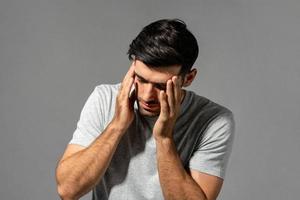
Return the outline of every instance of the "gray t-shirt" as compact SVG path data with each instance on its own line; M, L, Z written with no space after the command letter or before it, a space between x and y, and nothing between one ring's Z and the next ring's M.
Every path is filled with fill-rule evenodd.
M226 108L194 93L187 90L181 106L180 114L176 122L174 129L174 141L183 164L186 169L194 169L204 173L220 177L224 179L228 159L231 152L234 134L234 121L232 112ZM137 103L134 104L135 119L121 140L106 172L101 180L93 190L93 200L124 200L163 199L162 191L160 186L157 166L155 141L152 135L152 129L157 117L148 117L142 116L137 109ZM84 105L70 144L78 144L87 147L98 137L113 118L115 111L115 102L120 84L108 84L96 86Z

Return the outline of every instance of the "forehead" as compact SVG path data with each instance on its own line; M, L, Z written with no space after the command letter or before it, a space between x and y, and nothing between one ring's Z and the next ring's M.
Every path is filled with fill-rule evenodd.
M171 79L172 76L175 76L179 74L181 67L178 65L171 66L165 67L157 67L153 68L149 67L142 62L138 60L134 60L133 64L135 68L135 73L147 80L156 83L160 83L165 82L170 79Z

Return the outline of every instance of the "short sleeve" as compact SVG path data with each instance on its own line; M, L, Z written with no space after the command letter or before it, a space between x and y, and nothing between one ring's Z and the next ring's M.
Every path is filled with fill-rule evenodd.
M228 112L230 113L223 114L219 116L209 123L204 133L200 144L197 149L193 154L190 160L189 164L189 168L197 170L201 172L216 176L224 179L227 165L230 154L231 154L234 136L235 128L235 124L232 112Z
M86 147L90 145L103 130L103 120L104 122L103 115L103 106L104 102L103 102L105 98L102 98L101 91L101 87L97 85L86 101L81 112L80 117L77 123L77 127L73 134L73 136L69 144L78 144Z

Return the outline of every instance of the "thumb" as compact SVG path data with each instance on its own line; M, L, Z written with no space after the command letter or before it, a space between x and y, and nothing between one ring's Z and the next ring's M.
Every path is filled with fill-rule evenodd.
M131 106L133 106L134 103L136 99L136 90L134 89L131 93L129 97L129 101Z

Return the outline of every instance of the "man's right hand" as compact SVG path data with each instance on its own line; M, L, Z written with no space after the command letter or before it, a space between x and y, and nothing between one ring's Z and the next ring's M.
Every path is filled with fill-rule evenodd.
M132 65L123 80L116 99L116 109L114 117L112 121L109 125L111 128L107 128L86 148L82 146L74 144L69 144L63 156L58 164L56 171L57 187L59 195L63 199L78 199L96 186L96 185L105 173L108 167L120 141L121 136L125 133L134 118L134 110L133 106L135 98L135 90L132 96L129 97L130 91L134 81L134 67Z
M113 119L111 123L116 127L124 132L126 131L132 122L134 118L134 104L136 97L135 91L134 90L131 94L131 89L134 83L134 64L132 64L125 76L122 82L116 99L115 112Z

